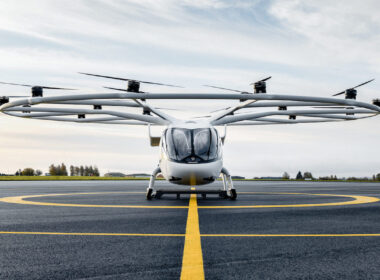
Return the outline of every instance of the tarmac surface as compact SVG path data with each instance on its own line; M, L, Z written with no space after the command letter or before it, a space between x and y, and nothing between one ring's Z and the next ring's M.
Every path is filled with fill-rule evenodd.
M145 191L149 181L39 181L27 182L1 181L0 186L0 279L220 279L380 279L380 184L376 183L234 181L239 196L236 201L211 196L206 199L184 196L178 201L174 195L163 196L160 200L145 201ZM157 181L156 188L179 188L163 181ZM221 188L221 181L206 187Z

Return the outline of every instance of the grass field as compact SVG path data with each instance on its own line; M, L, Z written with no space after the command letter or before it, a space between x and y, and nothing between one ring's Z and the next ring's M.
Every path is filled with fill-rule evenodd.
M52 181L65 180L70 181L91 180L149 180L149 177L105 177L83 176L0 176L0 181ZM380 181L364 180L320 180L316 179L314 180L310 180L310 182L314 181L321 182L369 182L367 183L373 182L377 183ZM290 179L286 180L282 179L232 179L235 181L301 181L305 182L305 180L300 180ZM156 178L156 180L165 180L162 178ZM221 180L219 177L217 180Z
M146 180L150 179L148 177L144 178L128 177L105 177L83 176L0 176L0 181L47 181L64 180L68 180L72 181L77 180Z

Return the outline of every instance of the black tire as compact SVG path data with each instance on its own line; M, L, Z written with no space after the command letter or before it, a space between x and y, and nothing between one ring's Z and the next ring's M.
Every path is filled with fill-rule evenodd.
M207 198L206 194L202 194L202 199L206 199Z
M152 200L153 196L152 193L153 195L153 189L148 189L146 195L146 199L148 200Z
M231 189L230 192L230 199L232 200L236 200L237 196L236 189Z
M227 191L222 191L219 193L219 197L223 199L229 198L228 197Z

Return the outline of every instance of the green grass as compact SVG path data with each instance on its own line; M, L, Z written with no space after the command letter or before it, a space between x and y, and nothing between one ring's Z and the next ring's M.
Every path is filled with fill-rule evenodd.
M144 178L126 177L104 177L84 176L0 176L0 181L45 181L66 180L72 181L79 180L146 180L150 179L148 177Z
M151 178L147 177L105 177L83 176L0 176L0 181L52 181L65 180L70 181L91 180L148 180ZM369 180L370 181L362 180L318 180L318 179L310 181L290 179L289 180L277 179L234 179L234 181L290 181L313 182L366 182L370 183L371 182L375 182L379 183L379 181L375 181ZM160 178L155 179L158 180L165 180ZM218 180L222 180L219 177Z

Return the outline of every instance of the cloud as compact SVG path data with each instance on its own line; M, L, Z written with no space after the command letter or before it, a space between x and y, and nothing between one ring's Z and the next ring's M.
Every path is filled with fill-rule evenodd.
M380 20L377 12L380 7L379 1L366 1L365 3L356 1L336 1L332 3L331 1L307 1L285 0L283 1L275 1L269 11L274 16L287 28L300 34L307 40L312 48L320 55L324 53L328 54L327 59L331 59L332 54L339 61L349 63L367 63L371 65L377 65L380 61L377 48L380 42L380 36L378 31L380 27Z

